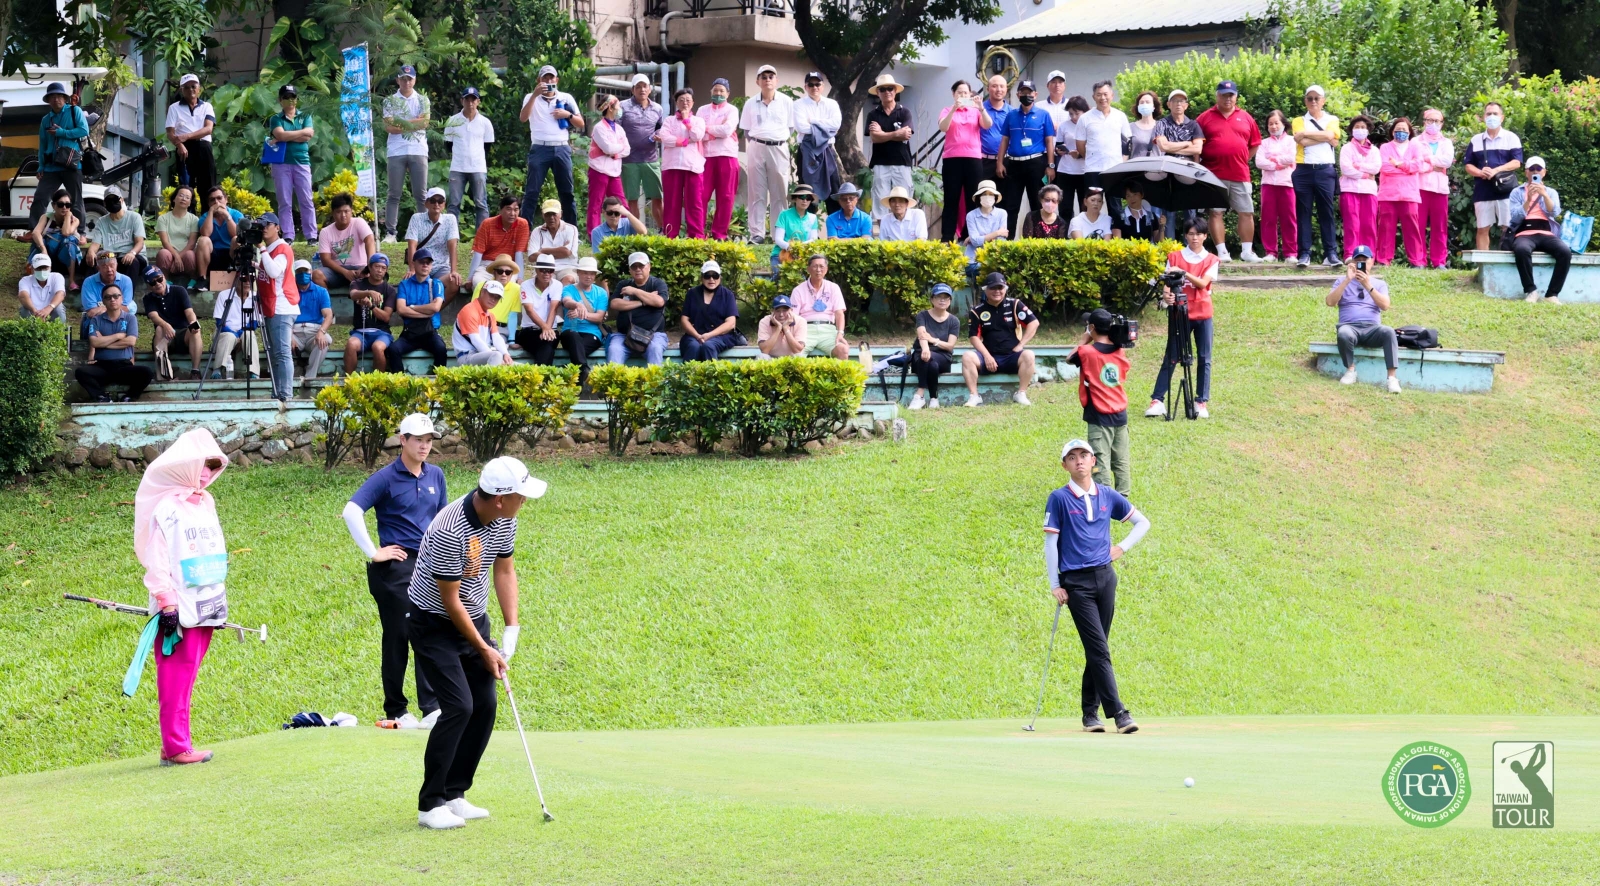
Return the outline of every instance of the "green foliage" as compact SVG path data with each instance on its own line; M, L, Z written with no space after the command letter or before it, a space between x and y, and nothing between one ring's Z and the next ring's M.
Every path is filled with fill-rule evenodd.
M1174 240L1156 244L1140 239L1066 240L1025 239L1016 241L996 240L979 249L978 258L984 274L997 271L1006 275L1011 292L1042 314L1057 314L1070 323L1079 313L1105 305L1120 312L1129 313L1150 280L1162 273L1168 253L1181 247Z
M34 318L0 321L0 413L6 417L0 424L0 476L25 472L44 464L55 453L57 429L65 396L64 371L67 361L67 350L63 324Z
M342 384L325 386L317 393L314 402L320 413L316 421L323 429L321 436L324 447L324 470L330 471L342 462L359 440L360 423L350 411L348 398Z
M577 366L557 368L517 364L508 366L477 366L443 367L437 370L433 386L434 396L446 424L459 431L475 460L486 461L501 455L511 440L519 436L534 436L539 429L555 429L563 426L578 396Z
M699 453L708 453L724 438L738 431L742 418L752 417L751 393L745 378L738 368L742 362L716 360L673 364L663 367L654 419L656 439L692 439Z
M346 166L313 193L313 203L319 219L331 220L331 202L334 196L341 193L353 195L353 214L370 222L375 222L374 210L368 198L356 194L358 179L353 169Z
M478 51L484 58L505 58L504 88L485 92L481 110L497 121L517 121L524 95L534 89L538 69L548 63L557 69L560 89L572 95L581 110L590 104L595 74L592 51L596 42L587 22L557 0L478 0L468 8L475 10L480 32ZM510 190L520 193L527 152L527 139L502 137L488 148L489 167L517 171L516 186ZM583 155L574 147L575 164ZM499 193L491 188L491 198Z
M652 274L667 282L669 294L667 305L670 313L677 313L688 290L700 284L700 268L707 259L715 259L721 266L724 284L738 293L743 287L756 260L754 251L744 243L703 239L672 238L656 235L613 236L603 241L597 259L601 277L612 284L609 288L614 291L619 282L628 280L627 255L638 250L650 256Z
M592 391L606 400L608 419L608 449L611 455L620 456L626 453L627 448L653 420L661 382L662 366L638 367L608 363L594 368L589 377L589 384Z
M1307 50L1326 54L1332 71L1367 94L1371 111L1389 117L1405 115L1417 120L1426 107L1440 108L1448 119L1467 110L1477 94L1490 88L1505 75L1510 61L1505 34L1495 26L1495 9L1470 0L1432 0L1422 3L1399 0L1284 0L1271 12L1282 24L1280 46L1287 50Z
M365 467L372 469L382 454L385 441L398 429L401 420L410 413L432 411L431 383L428 379L400 373L370 372L350 374L338 384L325 387L317 393L316 404L323 416L319 419L325 433L325 467L330 469L341 461L345 453L359 445Z
M1178 60L1153 63L1142 61L1116 76L1116 89L1131 115L1137 94L1148 89L1163 97L1175 88L1183 88L1191 98L1190 117L1214 105L1216 83L1231 78L1239 85L1239 106L1250 112L1264 134L1267 115L1276 108L1292 116L1304 109L1303 97L1306 86L1317 83L1327 89L1327 111L1345 120L1361 111L1367 99L1348 79L1338 77L1329 56L1321 50L1309 48L1270 53L1241 49L1237 55L1225 56L1219 51L1209 55L1191 50Z
M784 438L788 452L798 452L808 442L821 440L840 431L860 406L867 378L865 370L857 361L812 358L788 357L769 361L747 361L743 363L753 397L758 398L771 410L771 423L750 421L741 426L742 446L748 453L753 433L771 428L775 437ZM756 411L756 416L765 417L761 411Z
M829 260L828 278L839 286L845 298L847 324L854 330L865 329L868 317L868 303L875 292L883 295L890 315L895 319L908 320L928 305L928 292L936 282L958 287L964 283L965 256L959 245L938 241L883 241L871 239L824 239L791 245L792 259L780 266L777 290L786 294L807 278L806 265L811 255L824 254Z

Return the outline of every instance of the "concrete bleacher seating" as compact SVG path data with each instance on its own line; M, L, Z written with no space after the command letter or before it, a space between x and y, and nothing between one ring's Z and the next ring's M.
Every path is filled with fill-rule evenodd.
M1400 348L1396 376L1404 389L1459 393L1481 393L1491 390L1494 378L1494 367L1505 363L1505 354L1501 352L1440 348L1423 351ZM1355 348L1358 381L1365 384L1383 384L1387 376L1382 350L1373 348ZM1346 371L1335 342L1313 342L1309 345L1317 367L1324 374L1337 377Z
M1480 283L1486 295L1504 299L1521 299L1525 296L1512 252L1499 250L1469 250L1461 253L1462 259L1478 268ZM1573 254L1565 285L1560 294L1561 301L1591 303L1600 302L1600 254ZM1539 291L1543 292L1549 284L1554 265L1553 258L1542 253L1534 253L1533 258L1534 279Z

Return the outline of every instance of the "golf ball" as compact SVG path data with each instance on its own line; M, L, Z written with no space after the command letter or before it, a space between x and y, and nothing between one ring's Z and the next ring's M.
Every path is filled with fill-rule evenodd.
M1186 777L1184 780L1184 785L1186 788L1190 788L1194 787L1195 781L1192 777Z

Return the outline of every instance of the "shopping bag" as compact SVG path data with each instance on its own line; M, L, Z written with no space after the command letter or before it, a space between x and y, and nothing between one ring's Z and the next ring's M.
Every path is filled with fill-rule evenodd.
M1561 227L1561 238L1573 253L1584 253L1592 237L1595 218L1580 215L1568 210L1563 217Z

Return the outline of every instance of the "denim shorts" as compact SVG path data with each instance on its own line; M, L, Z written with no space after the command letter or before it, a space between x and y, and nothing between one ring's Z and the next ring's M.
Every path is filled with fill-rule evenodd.
M370 350L375 342L381 342L387 346L393 343L393 337L391 333L383 329L366 328L368 329L351 330L350 338L361 340L361 352L366 352Z

